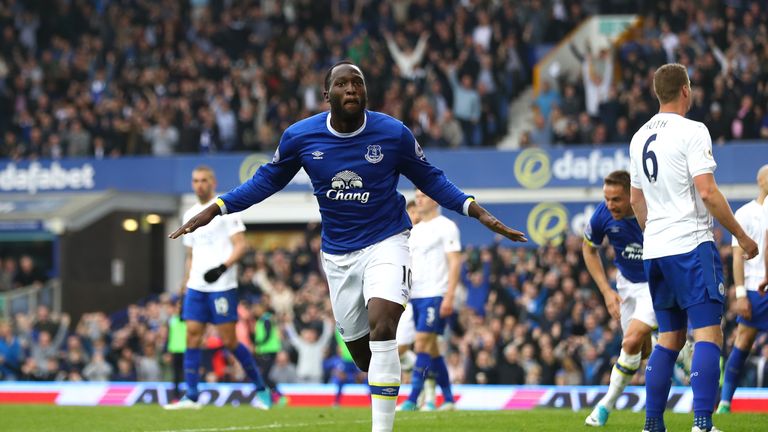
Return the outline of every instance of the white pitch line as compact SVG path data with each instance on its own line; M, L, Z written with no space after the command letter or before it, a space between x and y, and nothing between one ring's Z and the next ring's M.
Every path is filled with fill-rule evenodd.
M243 426L237 426L217 428L206 428L184 429L162 430L152 432L228 432L243 431L262 430L275 429L289 427L306 427L314 425L332 425L342 423L351 424L366 423L371 420L355 420L353 421L330 421L306 423L273 423L265 425Z
M326 421L306 423L273 423L265 425L245 426L236 426L216 428L173 429L171 430L165 430L147 431L150 432L227 432L248 431L277 429L291 427L306 427L318 425L322 425L357 424L370 423L369 419L366 420ZM438 416L418 416L418 417L398 419L397 423L415 420L436 419Z

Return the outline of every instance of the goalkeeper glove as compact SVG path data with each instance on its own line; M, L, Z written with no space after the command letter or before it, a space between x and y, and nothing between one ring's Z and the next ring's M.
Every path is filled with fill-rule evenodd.
M208 283L212 283L219 279L219 278L227 269L226 264L222 264L217 267L211 269L207 271L204 275L204 280Z

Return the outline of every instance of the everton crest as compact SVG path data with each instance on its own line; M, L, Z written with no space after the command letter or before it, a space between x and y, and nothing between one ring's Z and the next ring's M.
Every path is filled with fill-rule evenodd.
M383 154L380 145L368 145L367 148L367 152L364 158L369 162L373 164L380 162L383 158Z

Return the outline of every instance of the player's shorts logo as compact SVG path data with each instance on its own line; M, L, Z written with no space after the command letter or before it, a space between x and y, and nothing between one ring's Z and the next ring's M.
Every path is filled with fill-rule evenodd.
M214 306L217 314L220 315L226 315L228 312L229 308L229 304L227 298L223 297L218 297L214 302Z
M358 201L362 203L367 203L370 196L370 192L353 192L352 189L359 189L363 188L363 181L361 177L354 172L349 170L345 170L336 174L331 180L331 189L326 192L326 198L338 201Z
M568 227L568 213L565 207L558 203L540 203L533 208L528 217L527 224L528 233L533 241L540 245L545 245L550 244L556 246L560 245L563 240L563 235Z
M546 185L550 180L552 176L549 157L546 152L540 149L533 148L522 151L516 158L514 165L514 173L517 180L523 187L530 189L537 189Z
M344 329L341 324L340 322L336 321L336 328L340 335L343 335L344 333Z
M268 159L261 154L253 154L246 157L242 162L240 166L239 173L239 177L241 182L245 182L253 176L260 166L268 162ZM279 156L276 151L276 155L279 159Z
M367 152L364 158L369 162L373 164L380 162L384 158L380 145L368 145L367 148Z

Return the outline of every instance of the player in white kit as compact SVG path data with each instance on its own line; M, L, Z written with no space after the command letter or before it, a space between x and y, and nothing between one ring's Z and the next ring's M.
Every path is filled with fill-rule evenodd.
M437 203L422 192L417 190L415 195L416 207L421 220L412 230L409 242L412 257L413 279L411 298L416 334L415 342L416 362L413 369L412 382L412 390L408 398L398 409L411 412L417 408L417 401L428 374L432 376L443 392L444 402L440 409L447 410L453 409L454 403L447 368L443 357L439 350L438 335L442 334L446 324L445 319L452 314L455 291L460 271L460 256L461 248L459 231L455 223L440 214L440 209ZM433 402L427 400L424 410L436 410Z
M186 395L176 403L165 405L166 409L200 409L198 385L203 332L207 323L216 325L224 347L233 353L254 385L257 395L253 402L255 406L266 410L271 404L271 396L266 388L250 350L237 340L235 330L237 319L237 263L244 253L246 248L244 233L245 227L239 215L218 215L207 225L184 237L183 242L186 247L186 271L182 287L184 296L182 318L186 321L187 335L187 348L184 355L184 372L187 389ZM198 166L192 172L192 188L199 202L184 213L184 223L215 201L216 178L212 169L206 166Z
M751 238L757 241L760 252L757 259L746 261L742 258L743 252L735 238L733 242L733 272L735 287L737 320L738 324L735 343L726 363L720 401L717 414L729 413L731 409L731 402L740 378L741 371L749 355L758 331L768 331L768 297L759 295L757 288L766 275L764 261L765 249L765 229L762 221L764 208L768 209L765 198L768 194L768 165L764 165L758 172L757 181L759 192L757 198L740 207L734 215Z
M725 198L716 185L713 173L717 166L712 153L711 138L706 125L684 118L692 103L691 83L684 65L668 64L659 68L654 74L654 89L660 104L660 111L634 134L630 146L631 204L640 225L644 230L643 258L659 329L659 340L648 361L646 369L646 421L644 430L650 432L665 432L663 414L667 403L673 368L679 352L684 345L689 321L696 341L691 370L694 417L693 432L718 430L711 424L718 386L720 350L723 338L721 327L724 299L722 268L712 229L712 215L736 238L748 259L757 255L757 246L736 220Z

